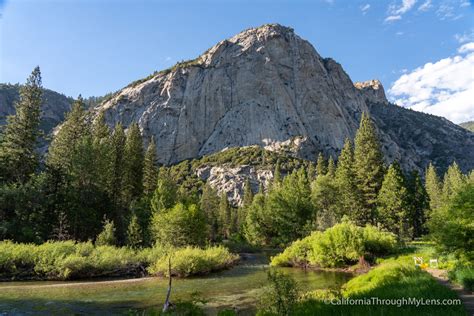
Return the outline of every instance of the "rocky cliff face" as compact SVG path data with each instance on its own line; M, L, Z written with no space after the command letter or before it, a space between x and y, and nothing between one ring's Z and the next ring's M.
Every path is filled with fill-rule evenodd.
M388 104L381 84L377 81L354 84L338 63L331 59L321 57L310 43L302 39L290 28L272 24L247 30L227 40L221 41L195 60L179 64L174 67L133 83L117 93L111 98L95 108L95 112L104 111L109 125L121 122L126 126L134 121L138 122L146 139L154 136L157 143L159 162L166 164L171 164L190 158L198 157L230 147L257 145L278 149L291 143L297 156L313 159L319 151L335 156L341 150L345 138L354 138L362 111L369 111L377 124L384 151L388 160L399 159L403 167L423 169L434 156L436 161L458 160L464 170L474 168L474 159L470 149L464 149L464 144L473 144L474 134L453 126L450 122L438 119L433 129L424 130L422 126L400 127L392 121L397 117L407 124L425 120L429 116L421 113L410 112L410 119L405 109ZM418 141L411 140L401 128L426 135ZM384 110L374 110L372 104L388 107L392 117L386 119ZM443 150L439 149L448 134L451 143L443 145Z

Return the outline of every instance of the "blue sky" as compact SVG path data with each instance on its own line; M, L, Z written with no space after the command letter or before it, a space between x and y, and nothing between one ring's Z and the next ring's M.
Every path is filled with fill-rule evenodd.
M117 90L135 80L146 76L154 71L169 67L178 61L194 58L219 41L247 28L268 23L278 23L293 27L297 34L311 42L323 57L331 57L340 63L355 82L376 78L382 81L391 99L401 104L427 112L446 100L446 96L468 90L467 109L463 109L461 114L453 118L448 103L439 114L456 121L462 121L474 116L473 71L470 55L474 58L474 48L468 45L474 41L474 4L472 0L369 0L257 1L224 1L80 0L0 0L0 82L23 82L36 64L41 66L44 86L70 96L82 96L100 95ZM465 79L451 87L449 82L442 83L443 72L438 73L435 81L426 66L430 61L438 70L437 63L446 59L450 61L448 66L456 68ZM420 85L420 90L414 91L413 86Z

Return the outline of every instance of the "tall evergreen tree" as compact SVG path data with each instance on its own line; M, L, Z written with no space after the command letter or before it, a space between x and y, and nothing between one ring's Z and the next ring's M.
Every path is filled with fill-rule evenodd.
M437 209L441 206L442 202L442 196L441 192L442 190L441 183L436 170L434 166L430 163L425 173L425 187L428 194L429 199L430 209L433 210Z
M403 174L398 163L394 162L389 168L386 174L377 199L377 203L378 219L386 229L396 234L400 237L411 237L410 216L408 212L409 204L410 201Z
M461 189L461 188L465 183L465 178L456 162L453 162L449 167L444 176L443 180L442 195L444 204L447 204L449 200L453 198Z
M144 158L143 169L143 188L144 194L148 196L153 193L156 188L158 176L157 160L156 149L156 145L153 137L148 145L146 153Z
M47 164L52 167L62 170L64 172L68 173L72 172L74 159L80 144L89 133L89 132L85 119L84 102L80 94L78 98L73 104L70 112L66 116L64 123L60 127L49 148L47 159Z
M125 148L126 138L123 126L118 122L114 128L113 133L111 137L111 168L110 166L111 172L110 179L108 185L110 193L114 202L117 207L122 206L121 199L122 190L124 182L124 172Z
M127 206L131 201L140 197L143 191L143 162L144 158L143 147L143 141L139 127L137 123L132 123L128 130L126 138L124 156L125 160L124 167L125 165L124 176L124 199Z
M227 196L224 191L221 195L219 205L219 220L221 233L223 238L225 238L225 239L230 237L231 229L231 208L228 201Z
M217 212L218 212L220 200L216 190L206 183L203 187L203 191L200 202L200 207L204 214L205 215L208 228L208 239L212 241L216 241L219 234L219 220Z
M355 175L354 165L353 148L350 140L346 139L342 150L338 158L338 162L335 174L335 178L334 185L336 186L338 193L338 206L341 216L347 215L350 219L359 225L363 225L365 221L365 217L361 212L361 197L359 192Z
M324 175L326 175L327 171L327 164L325 159L322 153L320 152L317 158L316 172L317 176Z
M380 149L380 144L377 136L375 127L367 113L363 113L361 118L360 125L355 138L354 161L354 166L358 187L361 194L363 203L361 212L365 223L375 223L376 216L376 209L377 195L382 183L384 175L384 168L383 155Z
M315 216L313 220L313 228L323 231L335 225L342 217L337 201L339 197L336 185L334 180L329 174L318 176L312 184L311 196L313 205L315 209Z
M273 185L275 186L281 183L282 178L281 173L281 166L280 159L278 159L276 163L274 172Z
M110 140L111 136L111 132L108 126L105 121L104 112L100 112L93 122L92 129L93 150L94 150L96 158L95 159L94 166L97 170L97 182L101 190L108 191L108 182L111 176L112 170L111 171L112 149L111 142Z
M127 230L127 245L132 248L138 248L142 246L143 241L143 237L140 225L139 224L137 216L133 214L129 223Z
M336 166L334 161L332 157L331 155L328 161L327 173L330 177L334 177L335 175Z
M409 198L408 205L410 221L411 225L413 229L412 239L422 236L426 231L425 224L429 207L429 200L428 195L424 187L420 176L417 171L413 171L409 179L407 187L409 192Z
M3 133L0 137L0 181L25 183L38 167L39 162L36 147L38 138L41 134L39 129L40 121L40 110L42 102L42 92L41 73L39 67L36 67L28 78L26 84L20 88L20 100L15 105L16 113L8 118L7 124Z
M240 228L244 225L249 207L252 203L253 199L253 194L249 178L247 178L244 183L244 189L242 201L242 205L238 210L238 215L237 226Z
M310 161L307 170L308 179L311 183L316 177L316 172L315 165L314 163Z
M151 201L151 207L154 213L158 213L165 210L173 207L177 203L177 199L178 189L176 184L171 178L168 171L164 168L160 168L159 174L156 188L153 194Z

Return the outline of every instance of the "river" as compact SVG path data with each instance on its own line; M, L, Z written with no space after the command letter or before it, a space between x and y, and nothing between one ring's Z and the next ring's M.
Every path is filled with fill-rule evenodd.
M130 311L145 310L162 305L166 294L167 286L167 279L159 278L144 278L140 279L63 282L37 281L19 282L0 282L0 314L15 315L85 314L102 315L129 314ZM263 254L249 256L238 265L231 269L209 275L184 279L174 279L171 296L172 301L187 300L194 296L206 301L204 307L207 313L213 315L219 310L227 308L234 308L241 311L245 314L252 314L263 287L266 283L266 271L268 267L268 258ZM278 268L291 276L295 279L302 290L325 289L331 288L336 289L351 278L350 274L339 272L317 271L305 271L293 268Z

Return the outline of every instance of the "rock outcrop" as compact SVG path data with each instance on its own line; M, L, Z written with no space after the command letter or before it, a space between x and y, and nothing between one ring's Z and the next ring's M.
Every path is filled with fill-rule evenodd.
M387 104L389 103L386 97L385 92L383 86L380 81L375 79L376 80L371 80L363 82L358 82L354 83L355 87L360 90L363 96L367 102L376 103L383 103Z
M423 170L430 160L440 161L458 160L463 170L473 169L474 159L466 145L474 143L474 134L464 130L445 120L436 119L436 125L429 130L424 130L419 126L403 126L404 131L394 130L398 125L390 123L396 117L408 124L427 119L429 115L410 111L410 118L404 118L409 112L396 106L388 106L382 86L377 80L355 85L337 62L320 56L311 44L294 33L293 29L275 24L271 24L247 30L227 40L221 41L195 60L184 62L129 85L95 108L95 112L103 111L110 126L120 122L126 126L137 120L146 139L154 136L157 143L159 162L169 164L219 151L225 148L253 145L268 146L273 149L283 146L290 141L297 156L313 159L319 151L334 156L341 150L345 138L354 138L362 112L370 112L378 126L387 160L399 159L403 167ZM420 141L413 141L403 133L410 130L425 135ZM382 110L372 111L372 104L384 105L393 117L387 118ZM438 149L447 133L451 142Z

